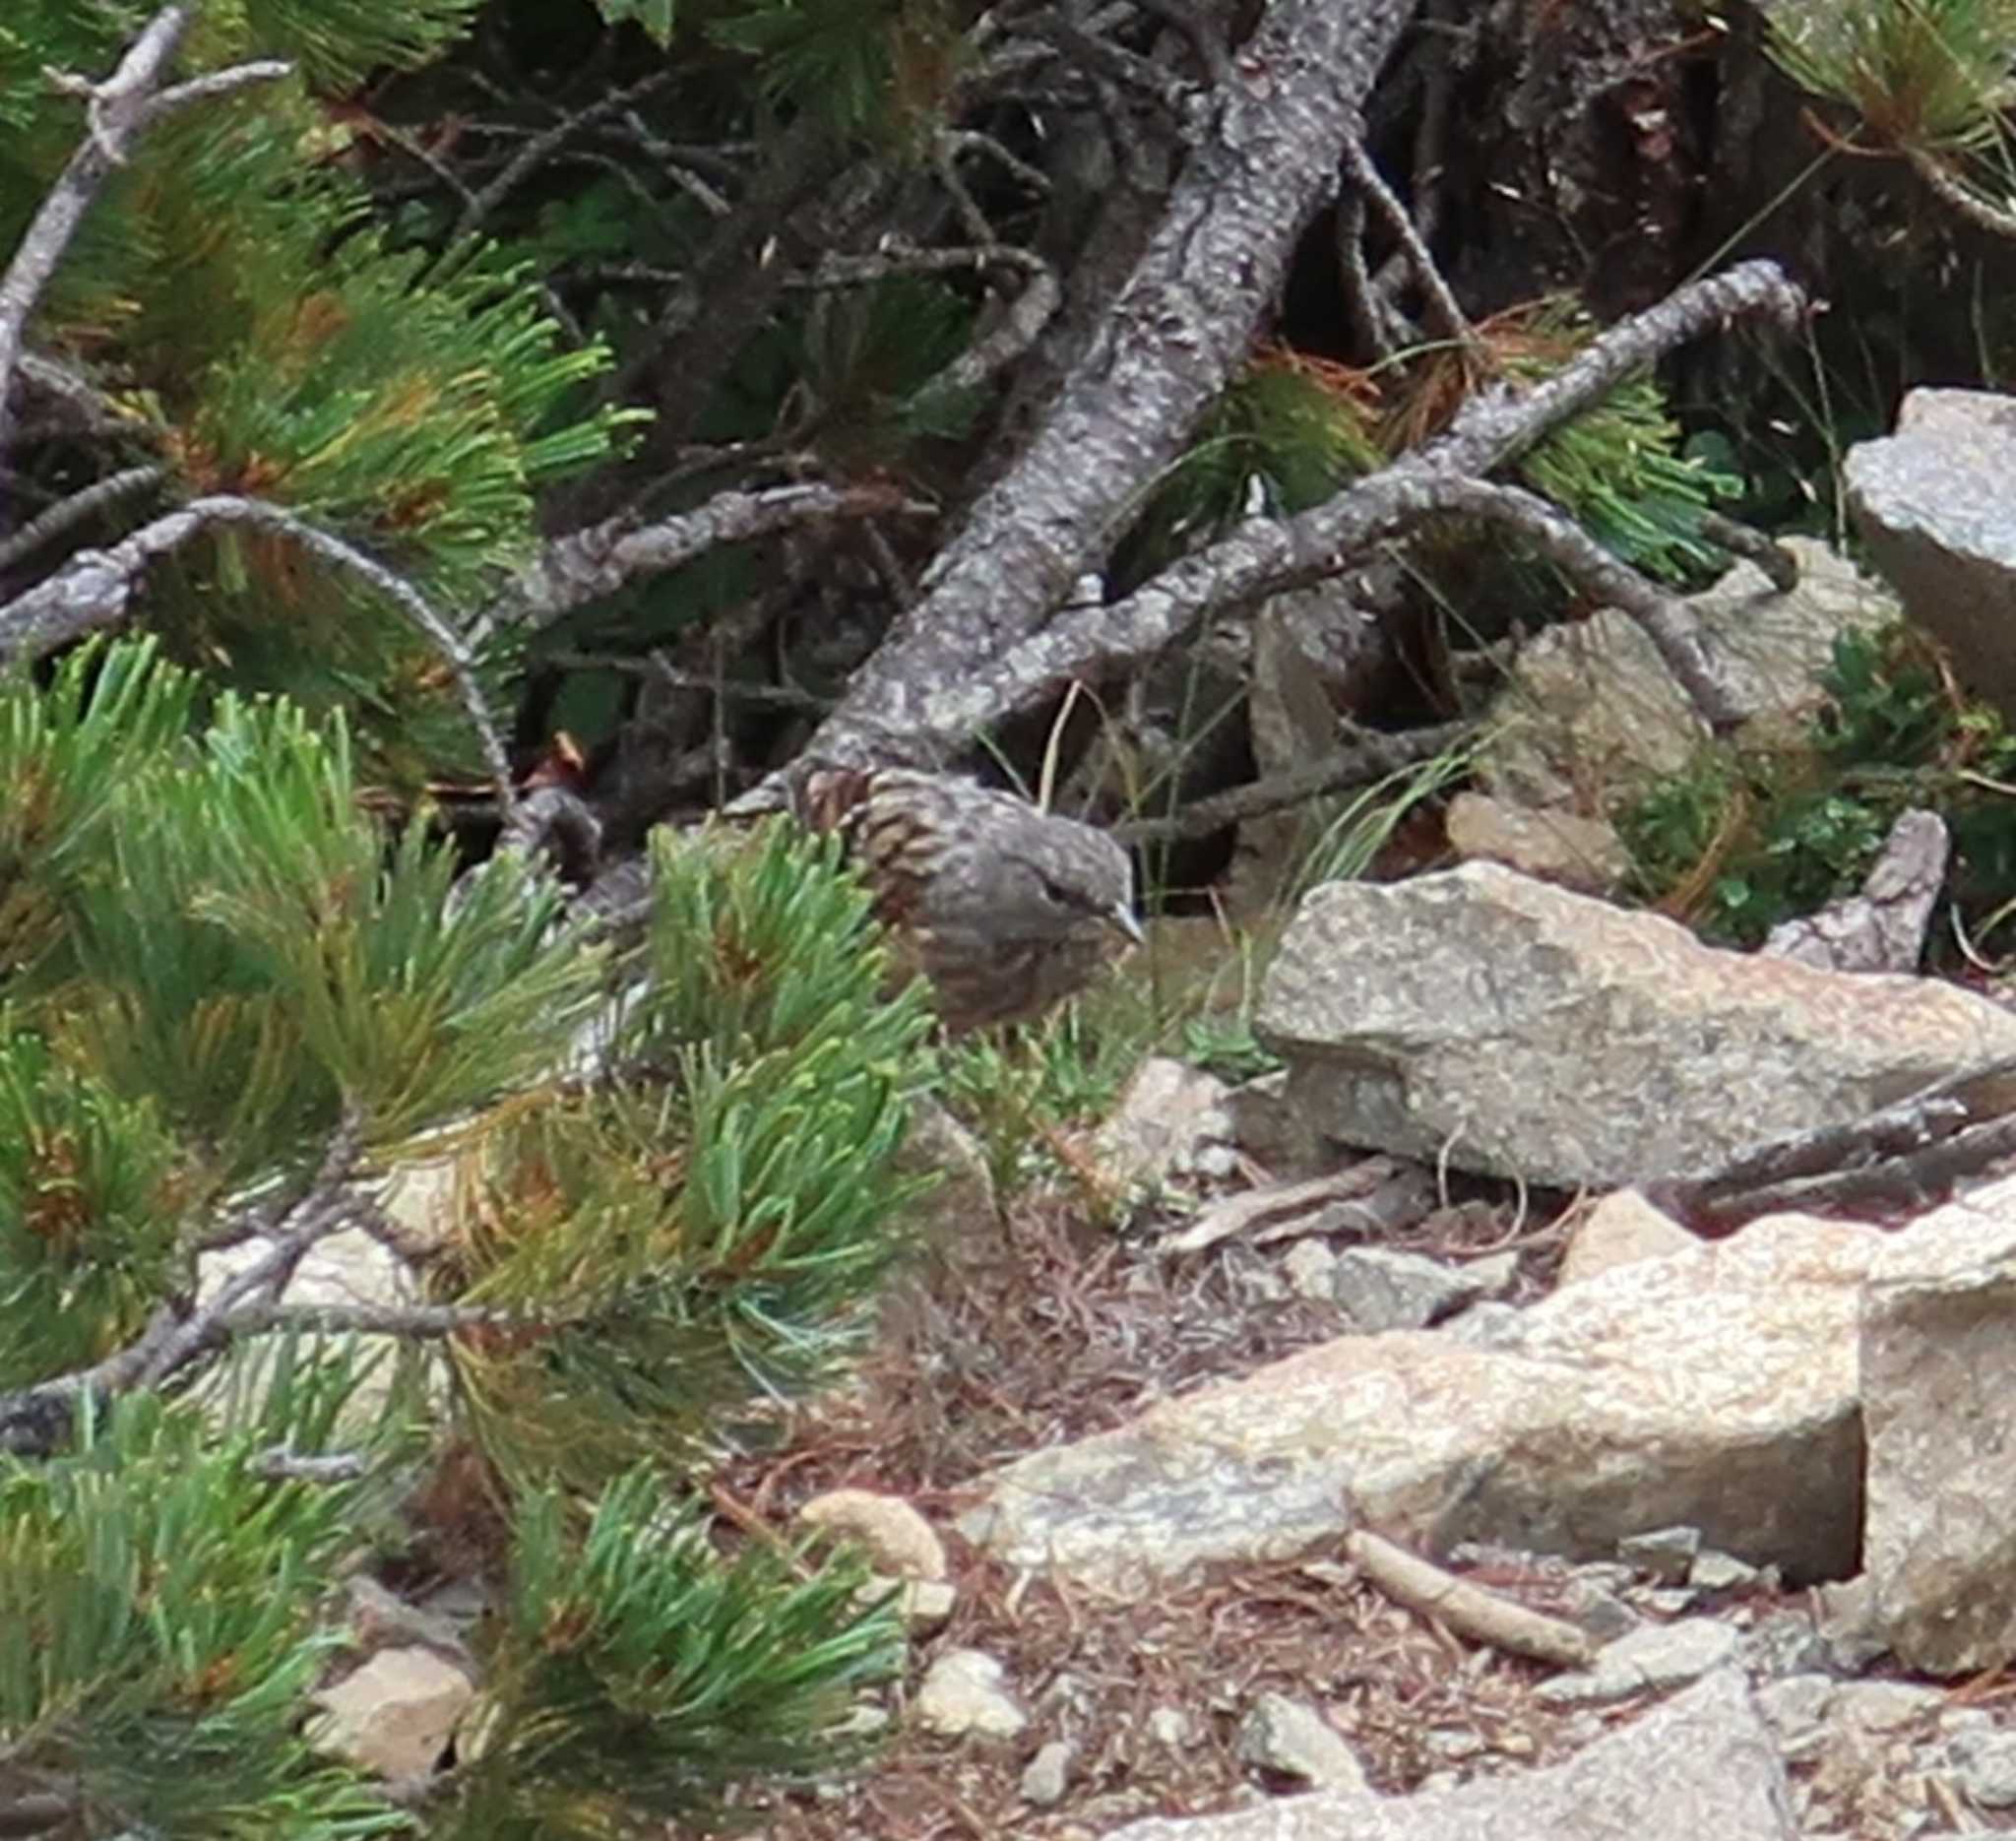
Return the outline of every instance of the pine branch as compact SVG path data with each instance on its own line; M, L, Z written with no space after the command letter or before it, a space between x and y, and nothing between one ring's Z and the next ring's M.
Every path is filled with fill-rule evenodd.
M312 1245L347 1224L347 1191L361 1149L362 1119L347 1113L332 1136L319 1170L276 1225L270 1249L198 1308L179 1302L161 1304L136 1341L89 1367L0 1395L0 1453L44 1455L71 1436L77 1410L86 1400L106 1401L136 1390L157 1387L199 1356L224 1344L235 1332L235 1319L259 1308L246 1302L260 1293L276 1298Z
M196 9L188 5L168 5L150 22L112 75L99 84L69 74L55 79L59 88L87 98L87 134L35 215L0 282L0 453L9 446L11 397L28 321L94 199L111 173L125 163L133 144L146 128L171 111L289 74L291 66L282 61L263 61L213 74L156 93Z
M203 496L138 530L108 549L81 549L52 575L0 606L0 663L38 659L92 632L119 625L126 617L137 584L148 566L216 525L242 525L284 538L363 580L393 603L442 655L450 669L491 775L500 808L508 817L517 805L499 730L477 678L470 650L424 597L402 576L344 540L276 505L236 495Z

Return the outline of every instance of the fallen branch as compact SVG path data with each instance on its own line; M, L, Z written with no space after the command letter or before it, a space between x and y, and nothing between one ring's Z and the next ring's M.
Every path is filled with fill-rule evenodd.
M1507 1652L1571 1669L1585 1668L1594 1660L1594 1648L1587 1634L1573 1623L1533 1610L1463 1579L1374 1534L1358 1529L1346 1536L1345 1552L1370 1581L1398 1603L1449 1627L1454 1632Z
M1361 132L1347 138L1344 150L1344 170L1353 187L1376 209L1396 238L1428 306L1429 314L1442 336L1460 345L1468 354L1486 362L1489 354L1469 322L1408 212L1380 174L1362 145Z
M122 500L160 485L167 475L163 467L150 464L132 467L106 476L55 503L0 543L0 570L7 569L33 551Z
M1168 817L1128 821L1111 828L1121 842L1134 845L1201 837L1234 823L1300 804L1337 792L1373 783L1456 745L1475 731L1474 723L1455 722L1390 734L1359 730L1348 745L1303 766L1209 796Z
M1246 358L1254 333L1274 303L1302 229L1334 192L1337 157L1384 60L1415 9L1410 0L1268 0L1222 86L1209 94L1209 128L1189 150L1155 229L1103 321L1107 330L1085 349L1011 468L978 501L928 571L919 600L900 619L810 744L815 757L842 762L898 752L914 759L949 753L932 706L984 661L998 658L1051 615L1083 575L1102 566L1113 540ZM953 742L965 742L1001 705L961 721Z
M1640 1185L1654 1204L1711 1236L1726 1234L1764 1214L1790 1210L1889 1216L1919 1212L1948 1197L1961 1181L1985 1174L2016 1155L2016 1059L1963 1073L1861 1119L1792 1134L1758 1147L1703 1177L1668 1179Z
M1698 619L1688 606L1604 548L1560 509L1543 497L1520 488L1468 479L1450 480L1432 516L1472 517L1506 526L1516 532L1595 601L1621 610L1643 630L1700 717L1718 733L1739 725L1745 713L1716 672Z

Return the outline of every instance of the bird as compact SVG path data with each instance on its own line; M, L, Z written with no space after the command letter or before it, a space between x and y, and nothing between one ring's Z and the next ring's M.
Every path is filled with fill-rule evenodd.
M1096 827L1049 813L1014 794L952 776L896 767L826 767L800 774L791 789L791 808L798 820L816 831L837 833L870 893L873 914L890 931L904 975L926 977L934 991L939 1021L949 1036L1037 1017L1087 985L1124 941L1139 945L1144 936L1134 909L1132 863L1119 843Z

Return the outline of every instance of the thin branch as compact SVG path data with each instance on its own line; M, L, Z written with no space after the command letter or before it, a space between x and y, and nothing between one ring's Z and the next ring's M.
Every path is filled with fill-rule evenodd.
M1389 1598L1458 1633L1511 1653L1569 1668L1586 1668L1595 1651L1587 1633L1574 1623L1529 1608L1457 1575L1366 1530L1358 1529L1346 1536L1345 1553Z
M68 531L118 502L159 484L166 475L164 467L150 464L130 468L105 477L56 503L0 544L0 571L7 568Z
M1354 189L1370 202L1394 232L1428 304L1429 316L1445 337L1457 341L1471 353L1481 355L1484 350L1408 212L1380 174L1363 148L1358 135L1347 138L1343 151L1344 169Z
M220 1320L219 1335L232 1337L286 1331L332 1336L358 1334L399 1336L418 1340L440 1340L470 1329L527 1330L551 1327L548 1321L529 1314L475 1306L448 1305L331 1304L291 1305L270 1301L235 1309Z
M655 650L643 658L584 651L562 650L540 654L543 662L563 668L610 670L623 675L646 677L670 690L696 692L728 700L818 713L831 708L831 701L792 686L754 683L732 677L679 669L672 667L662 650Z
M1944 1197L1961 1181L1982 1175L2016 1156L2016 1061L2004 1059L1968 1070L1849 1123L1827 1125L1763 1143L1715 1171L1642 1185L1656 1205L1709 1233L1724 1234L1759 1216L1781 1210L1916 1213Z
M107 1400L158 1383L207 1350L224 1342L231 1332L226 1319L254 1291L282 1288L310 1245L346 1224L345 1193L361 1146L358 1121L348 1113L333 1135L319 1172L283 1217L270 1250L194 1311L167 1302L158 1307L137 1340L89 1367L0 1395L0 1453L44 1455L73 1436L78 1409L84 1402Z
M579 131L613 116L619 116L649 95L670 82L675 73L670 67L656 71L624 90L613 92L528 141L498 174L472 197L454 227L450 241L458 241L474 232L488 214Z
M899 244L869 256L828 256L809 276L792 281L793 287L820 287L870 284L903 273L931 273L962 268L1005 267L1020 270L1029 280L998 325L913 393L906 407L913 413L927 413L931 406L976 391L1034 345L1061 303L1062 290L1052 267L1033 252L1014 245L990 243L977 247L921 251Z
M72 1782L71 1787L62 1791L47 1789L10 1791L0 1794L0 1841L25 1841L29 1837L41 1836L74 1820L84 1807L85 1798L82 1785Z
M1714 510L1704 510L1699 517L1700 536L1731 554L1750 561L1760 569L1779 594L1790 593L1796 587L1801 573L1796 558L1789 548L1760 532Z
M1746 714L1716 671L1697 617L1689 607L1600 545L1583 529L1551 502L1525 489L1468 479L1442 481L1438 503L1427 516L1473 517L1503 525L1519 534L1595 600L1622 610L1642 628L1697 712L1713 730L1725 731L1738 726Z
M0 282L0 452L7 448L11 431L9 406L29 320L90 208L111 172L126 161L134 142L147 127L171 110L288 73L290 66L277 61L250 64L186 83L157 95L156 91L194 14L191 5L168 5L153 18L109 78L98 84L68 74L55 78L58 88L88 97L87 133L33 217Z
M672 183L696 202L713 218L718 220L729 216L732 207L724 196L690 167L678 151L656 134L633 108L623 112L622 123L655 159Z
M977 153L994 161L1037 196L1048 197L1053 189L1049 176L1015 154L993 136L976 131L947 129L940 132L939 145L952 157L967 153Z
M1362 242L1365 214L1364 195L1354 188L1348 190L1336 205L1334 244L1339 279L1347 313L1365 362L1374 364L1391 356L1393 346L1386 329L1387 312L1367 273Z
M1200 800L1168 817L1131 821L1112 826L1113 835L1124 844L1135 845L1201 837L1246 819L1281 810L1351 788L1370 784L1453 747L1475 731L1474 723L1453 722L1388 735L1361 730L1349 745L1301 766Z
M35 353L24 351L19 358L19 375L33 387L55 398L71 412L84 433L115 437L156 433L150 426L115 407L111 400L83 377L64 366Z
M159 1343L134 1376L132 1386L155 1386L198 1355L221 1342L230 1334L229 1321L253 1297L277 1299L310 1247L345 1225L347 1190L361 1155L364 1119L356 1110L347 1106L307 1187L284 1216L268 1249L243 1270L232 1276Z
M38 658L89 633L116 626L125 619L138 582L149 565L216 525L244 526L284 538L363 580L398 606L446 661L488 766L502 811L508 816L516 804L500 733L475 673L470 649L420 592L403 577L352 544L269 502L232 495L212 495L196 499L144 527L108 549L84 549L67 559L57 571L0 607L0 662Z
M332 1485L358 1481L367 1474L368 1464L360 1453L349 1452L303 1456L280 1446L254 1456L248 1467L253 1475L268 1481L299 1481L322 1485Z
M886 515L934 516L937 509L881 484L848 487L811 484L722 493L690 511L642 528L621 516L552 540L476 626L479 633L514 625L540 630L576 607L615 593L632 579L675 569L712 549L829 519L853 519Z

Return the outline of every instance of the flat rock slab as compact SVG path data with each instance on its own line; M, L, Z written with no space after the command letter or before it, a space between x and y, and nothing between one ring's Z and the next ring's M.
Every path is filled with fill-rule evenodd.
M1118 1430L1026 1456L983 1479L986 1494L961 1531L1014 1564L1047 1568L1103 1590L1146 1594L1194 1562L1290 1556L1361 1524L1434 1553L1471 1538L1585 1557L1608 1557L1620 1537L1680 1522L1699 1528L1708 1545L1804 1580L1853 1570L1861 1520L1861 1447L1857 1365L1858 1287L1884 1239L1876 1230L1796 1215L1757 1220L1729 1239L1608 1270L1521 1313L1488 1348L1418 1330L1344 1338L1158 1406Z
M1393 884L1335 882L1311 892L1285 936L1266 981L1255 1031L1290 1063L1289 1099L1312 1129L1342 1143L1550 1185L1606 1187L1707 1173L1763 1140L1852 1120L1961 1070L2016 1053L2016 1014L1949 984L1904 976L1852 975L1704 946L1672 920L1615 908L1485 862Z
M1791 1841L1799 1833L1778 1748L1737 1673L1723 1670L1557 1766L1396 1799L1358 1791L1325 1791L1221 1815L1137 1822L1108 1834L1105 1841Z

